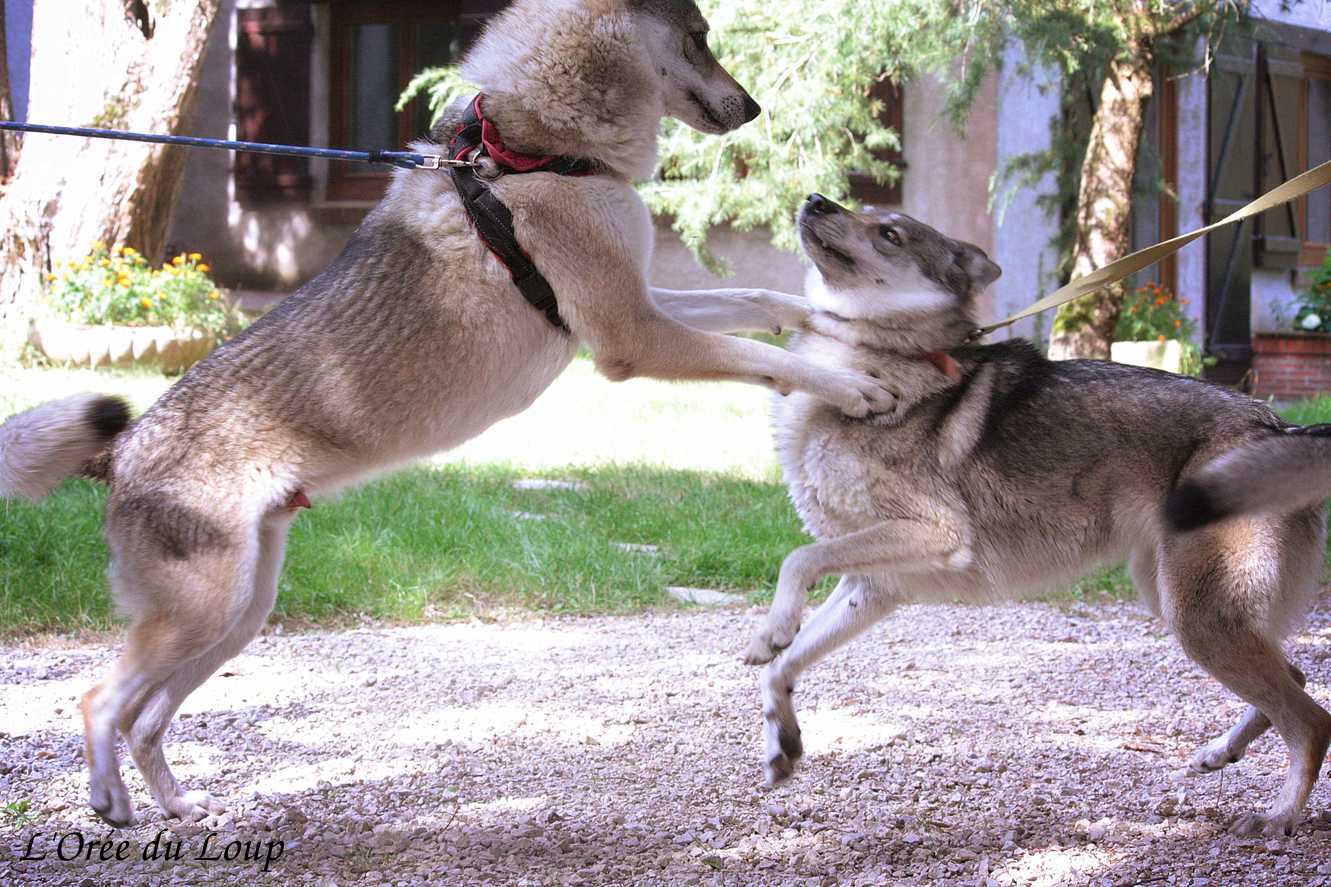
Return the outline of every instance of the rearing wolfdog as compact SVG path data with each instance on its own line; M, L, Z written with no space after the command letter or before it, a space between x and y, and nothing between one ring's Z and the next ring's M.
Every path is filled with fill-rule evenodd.
M748 661L768 664L763 675L767 775L772 783L788 777L802 750L792 693L802 671L907 601L991 600L1067 580L1099 562L1128 556L1135 586L1148 607L1164 620L1191 658L1251 706L1233 729L1201 748L1190 761L1195 772L1214 771L1240 759L1249 743L1274 723L1289 748L1290 767L1284 787L1268 812L1241 817L1233 827L1243 833L1289 833L1297 825L1331 739L1331 717L1304 690L1304 675L1283 656L1281 641L1304 614L1319 584L1326 521L1319 501L1306 492L1285 502L1243 492L1258 481L1263 459L1282 470L1280 489L1293 489L1293 461L1324 477L1329 445L1280 420L1265 405L1222 387L1157 371L1097 361L1050 362L1021 340L981 347L963 344L975 325L974 298L1001 273L983 252L903 215L865 217L814 194L799 215L801 242L816 266L808 293L816 312L794 350L825 366L889 374L902 393L897 416L862 420L847 417L799 394L774 406L778 452L793 500L815 542L785 559L771 613L749 648ZM800 627L807 589L830 573L843 577L829 599Z
M586 343L609 378L731 379L808 392L854 415L891 410L894 398L881 382L854 371L821 367L775 347L717 333L800 324L807 314L802 300L756 289L684 293L649 290L646 280L654 227L631 183L652 173L659 122L668 114L706 133L724 133L754 118L760 109L708 51L706 22L691 0L519 0L492 21L465 62L464 74L484 90L480 103L497 156L567 156L593 168L589 176L531 172L487 177L488 185L511 213L518 241L554 290L567 334L524 301L511 277L474 232L447 171L399 171L379 203L329 268L187 374L126 431L127 411L115 400L81 397L42 406L0 427L0 494L44 495L61 477L82 469L112 483L106 518L115 597L133 620L126 649L108 677L82 700L92 807L114 826L134 822L133 806L120 774L115 741L122 734L155 800L168 815L198 818L220 807L206 791L184 791L166 764L162 736L183 700L257 633L273 606L288 527L308 498L459 443L532 403ZM437 143L457 132L463 107L452 109L434 130ZM438 144L417 143L417 151L439 151Z

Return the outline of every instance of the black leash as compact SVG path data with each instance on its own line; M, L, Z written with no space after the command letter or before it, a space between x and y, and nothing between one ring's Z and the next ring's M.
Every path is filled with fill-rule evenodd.
M159 135L134 132L77 127L68 127L0 121L0 130L165 144L302 157L314 157L353 162L391 165L408 169L435 169L472 164L451 160L440 155L395 151L358 151L212 139L196 137Z

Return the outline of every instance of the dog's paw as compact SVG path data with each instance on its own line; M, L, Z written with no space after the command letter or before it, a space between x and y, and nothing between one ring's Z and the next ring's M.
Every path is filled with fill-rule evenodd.
M803 749L800 729L797 724L791 725L769 723L767 727L769 734L767 738L767 755L764 765L765 782L770 787L778 785L792 775L795 764L803 755Z
M1261 814L1249 814L1238 818L1229 828L1231 834L1244 837L1271 837L1292 836L1302 817L1296 812L1270 813Z
M210 815L218 815L225 812L225 806L207 791L201 790L192 790L165 800L163 807L165 814L190 822L196 822Z
M797 624L792 628L786 629L781 627L765 626L752 637L746 649L744 660L746 664L754 666L766 664L776 658L782 650L789 646L798 630Z
M752 299L768 318L768 326L773 335L778 335L787 330L806 329L808 320L812 313L812 308L806 300L800 297L771 290L753 290Z
M1243 753L1236 753L1230 748L1226 736L1222 736L1203 746L1196 751L1191 758L1188 765L1188 775L1199 775L1212 773L1240 760Z
M137 823L131 800L123 785L113 786L94 782L89 803L98 816L113 827L129 827Z
M871 415L878 416L893 416L898 409L898 397L883 381L869 375L848 371L839 371L835 374L839 392L832 392L823 398L839 406L843 413L854 418L863 418Z

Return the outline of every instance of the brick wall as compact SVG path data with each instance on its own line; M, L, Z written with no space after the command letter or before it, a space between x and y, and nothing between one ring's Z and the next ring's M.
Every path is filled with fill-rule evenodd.
M1267 334L1257 333L1253 338L1252 370L1254 375L1253 394L1261 398L1272 397L1279 401L1290 401L1331 392L1331 336L1324 334L1291 333Z

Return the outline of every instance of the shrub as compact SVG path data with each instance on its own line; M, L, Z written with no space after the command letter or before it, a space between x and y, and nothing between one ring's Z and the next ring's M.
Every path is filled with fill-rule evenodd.
M1189 300L1179 298L1157 283L1149 283L1134 290L1125 300L1116 325L1114 336L1115 341L1143 341L1154 340L1163 342L1173 338L1182 344L1182 371L1187 375L1199 376L1205 362L1195 341L1196 324L1183 312Z
M158 268L152 268L144 257L132 247L110 249L98 241L83 259L64 263L64 271L47 275L48 302L61 317L76 323L92 325L161 326L199 330L220 339L233 333L241 326L238 314L227 307L217 287L208 275L209 268L199 253L180 254Z
M1297 330L1311 332L1331 332L1331 249L1323 259L1322 265L1312 273L1310 287L1296 299L1292 327Z

